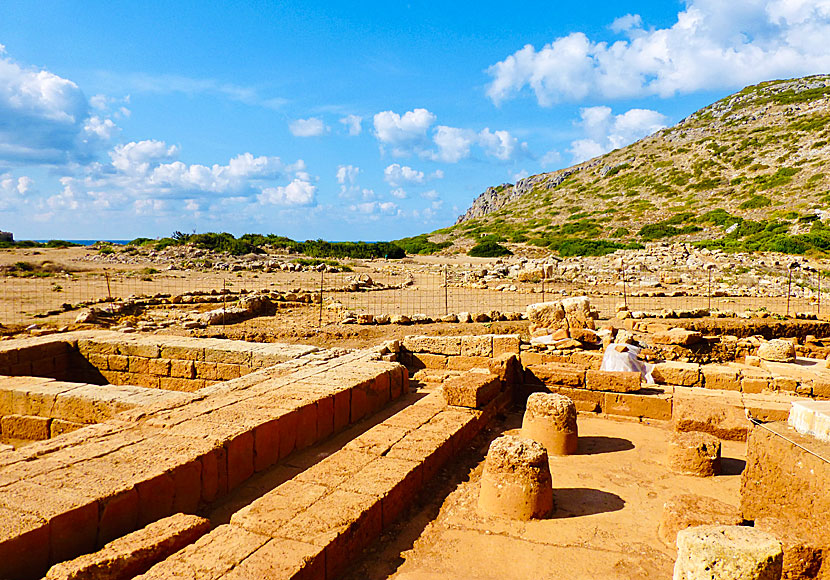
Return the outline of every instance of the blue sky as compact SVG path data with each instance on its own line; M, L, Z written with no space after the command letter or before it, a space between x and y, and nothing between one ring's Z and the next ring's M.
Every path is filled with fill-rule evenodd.
M4 0L0 8L0 229L13 231L18 239L163 237L175 230L277 233L297 239L364 240L396 239L450 225L486 187L565 167L634 141L743 86L763 80L830 72L830 0L688 0L684 2L387 2L40 2Z

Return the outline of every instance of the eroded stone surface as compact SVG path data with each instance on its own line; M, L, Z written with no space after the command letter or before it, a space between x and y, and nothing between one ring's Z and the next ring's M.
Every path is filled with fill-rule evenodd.
M547 453L544 447L536 441L509 435L504 435L491 443L485 463L478 505L481 512L490 515L522 520L547 517L553 509L553 493Z
M677 535L677 546L678 554L674 570L674 580L777 580L781 577L783 558L781 543L768 533L750 527L740 526L699 526L681 530Z

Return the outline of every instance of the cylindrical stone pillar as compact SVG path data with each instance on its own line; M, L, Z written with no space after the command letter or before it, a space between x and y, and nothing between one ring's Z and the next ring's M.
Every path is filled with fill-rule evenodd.
M773 536L756 528L741 526L700 526L681 530L677 535L677 559L675 563L673 580L780 580L782 573L783 554L780 542Z
M574 402L566 396L557 394L540 392L531 394L528 398L524 415L521 432L522 436L541 443L550 455L569 455L577 452L578 444L577 413Z
M721 470L721 445L718 439L708 434L697 432L676 432L671 436L668 446L668 458L669 468L674 472L679 474L705 477L719 474Z
M553 493L547 453L544 447L538 442L511 435L505 435L494 440L491 444L487 455L481 480L481 488L478 505L481 512L487 515L504 517L521 520L540 519L549 515L553 508Z

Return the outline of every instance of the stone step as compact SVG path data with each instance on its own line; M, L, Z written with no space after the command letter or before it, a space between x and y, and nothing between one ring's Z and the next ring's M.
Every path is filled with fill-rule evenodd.
M447 406L441 393L436 392L424 397L360 435L332 454L235 513L228 525L220 526L194 544L155 566L136 580L157 580L182 577L195 577L207 579L299 578L334 579L389 527L417 495L423 484L431 480L442 466L480 431L495 412L508 405L510 392L504 392L484 410Z

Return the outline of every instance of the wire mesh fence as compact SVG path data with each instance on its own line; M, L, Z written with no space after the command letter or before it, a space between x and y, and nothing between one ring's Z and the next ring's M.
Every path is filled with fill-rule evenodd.
M424 315L434 319L452 313L523 312L528 304L586 294L604 319L613 316L619 304L626 304L629 310L653 314L665 311L691 311L703 309L740 314L749 311L794 316L798 314L821 317L827 312L825 274L815 269L785 265L759 267L748 270L687 267L658 271L641 267L611 266L598 271L579 264L561 264L526 270L476 268L460 265L422 265L370 262L352 272L335 272L328 268L270 272L173 270L146 274L121 270L53 275L45 277L0 277L0 324L54 323L58 325L73 322L81 309L93 305L104 309L140 297L158 297L158 309L186 309L187 304L170 304L172 298L196 294L211 294L225 298L213 300L213 308L230 307L241 293L268 293L273 299L296 302L299 294L306 295L297 305L318 311L318 325L338 322L349 313L379 315Z

